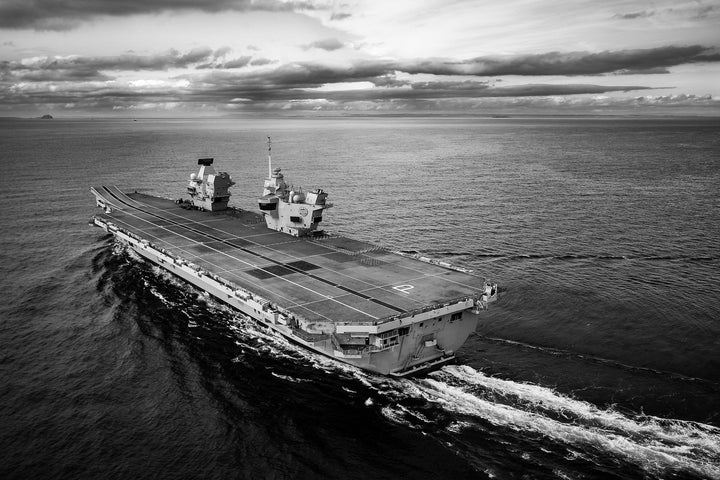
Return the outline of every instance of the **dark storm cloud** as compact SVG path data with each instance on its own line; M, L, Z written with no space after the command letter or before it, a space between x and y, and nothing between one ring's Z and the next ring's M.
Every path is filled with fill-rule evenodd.
M298 1L292 2L282 2L278 0L114 0L5 0L0 3L0 28L31 28L43 30L65 30L77 26L79 22L101 15L114 16L123 16L174 11L190 10L207 12L260 10L273 11L311 10L316 8L309 2Z

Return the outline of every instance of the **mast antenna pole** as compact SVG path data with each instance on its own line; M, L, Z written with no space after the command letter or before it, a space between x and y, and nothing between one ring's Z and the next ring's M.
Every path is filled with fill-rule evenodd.
M269 174L268 179L271 179L272 177L271 155L271 139L269 135L268 138L267 142L268 146L268 162Z

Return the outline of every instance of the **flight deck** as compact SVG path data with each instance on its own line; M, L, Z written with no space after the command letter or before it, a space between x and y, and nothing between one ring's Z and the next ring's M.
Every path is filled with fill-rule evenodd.
M398 254L372 244L339 236L316 235L311 237L296 237L267 228L261 214L235 209L211 212L183 208L173 200L137 193L124 193L116 187L98 187L97 191L101 192L112 208L96 216L144 239L175 256L188 260L201 268L245 289L253 291L310 322L380 322L432 306L482 294L484 280L474 275Z

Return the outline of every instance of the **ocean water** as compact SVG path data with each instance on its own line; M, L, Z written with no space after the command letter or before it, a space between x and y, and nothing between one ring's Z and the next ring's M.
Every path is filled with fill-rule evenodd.
M142 119L0 120L0 185L2 189L0 269L3 301L0 305L0 479L52 478L485 479L720 478L720 123L719 119L565 118L367 118L146 120ZM303 351L120 247L102 230L87 225L95 209L89 186L107 184L177 198L200 157L214 157L216 167L234 175L232 204L253 210L267 170L266 136L273 138L273 166L281 166L291 184L327 190L335 206L324 215L325 229L409 252L417 252L470 268L500 284L501 294L458 355L458 363L417 378L400 380L374 376Z

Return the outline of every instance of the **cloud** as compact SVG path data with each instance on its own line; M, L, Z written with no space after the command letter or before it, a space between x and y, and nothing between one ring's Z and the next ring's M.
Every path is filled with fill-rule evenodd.
M713 104L717 107L720 102L709 95L677 94L677 95L643 96L624 100L626 104L641 105L666 106L692 106L703 105L712 106Z
M363 81L373 81L376 77L380 77L394 73L395 64L383 62L359 62L351 67L340 67L316 63L291 63L278 66L273 69L268 69L238 72L230 72L219 70L206 73L199 76L195 74L188 74L184 77L204 84L211 84L216 85L220 88L251 85L261 91L274 90L288 90L316 88L326 84Z
M664 67L655 67L651 68L624 69L613 72L613 74L618 75L634 75L665 74L669 74L671 71Z
M269 70L244 74L239 80L272 84L279 87L296 88L310 88L337 82L370 81L377 86L398 86L397 72L415 75L495 77L508 75L525 76L569 76L611 74L659 74L668 73L667 67L691 63L720 61L720 52L716 49L696 45L683 47L671 46L650 49L611 51L598 53L580 52L553 52L529 55L498 57L478 57L462 61L444 59L390 60L362 60L348 66L339 66L309 62L288 63ZM66 71L68 78L86 76L103 72L142 71L164 71L175 69L220 70L269 65L273 60L245 56L227 59L231 51L227 46L214 50L207 47L200 47L184 53L173 49L155 55L139 55L131 53L113 56L95 56L37 57L4 63L3 71L7 73L28 74L34 71ZM334 39L316 42L318 47L332 48L342 44Z
M407 79L398 79L396 75L390 74L386 74L374 78L370 81L377 87L400 87L409 85L413 82Z
M243 56L238 58L225 62L221 65L221 68L241 68L247 66L250 62L252 60L252 56Z
M249 65L256 66L262 66L271 64L276 62L276 61L261 57L260 58L256 58L251 61Z
M276 111L289 110L311 111L434 112L441 111L475 113L590 112L620 113L706 111L711 113L720 110L720 102L710 96L680 95L617 97L608 96L603 93L634 87L586 85L542 85L536 84L497 88L481 82L473 86L461 81L458 85L451 85L444 82L434 85L421 82L413 88L393 89L372 89L368 91L296 91L293 96L286 90L276 90L249 85L241 86L227 82L221 90L217 84L193 85L189 82L179 80L174 82L139 81L132 85L91 83L75 84L53 91L36 84L31 84L0 94L0 111L16 108L48 110L65 109L106 112L143 110L151 114L170 110L188 112ZM464 96L469 90L473 90L473 96ZM229 96L234 91L238 96Z
M331 14L330 20L343 20L352 17L352 13L339 12L335 12Z
M30 28L40 30L68 30L76 27L82 22L98 16L127 16L141 14L151 14L169 11L200 11L214 13L224 11L249 11L253 10L272 11L292 11L315 10L316 6L308 1L253 0L123 0L9 0L0 3L0 28Z
M14 104L27 104L46 103L61 104L69 103L99 106L147 103L212 104L243 103L256 108L270 108L274 105L283 105L295 102L325 101L337 105L347 105L357 102L384 104L389 102L426 105L445 100L464 102L485 98L497 98L534 97L586 93L601 93L634 87L609 87L590 85L559 86L555 85L535 85L495 88L480 85L476 88L470 88L466 85L453 89L417 88L353 90L328 92L308 90L291 92L287 90L249 85L221 85L217 84L191 85L177 81L175 85L150 81L137 82L131 85L93 83L75 84L57 88L41 88L39 83L13 87L6 98L0 93L0 105L7 107Z
M36 83L45 82L68 82L109 81L115 78L92 69L82 70L83 69L65 70L39 70L23 72L13 78L17 82L32 82Z
M125 54L114 56L98 56L35 57L17 61L7 61L0 63L0 82L52 82L89 81L106 81L114 79L122 72L163 72L168 70L193 68L198 70L209 69L233 69L246 67L254 62L252 56L243 56L224 60L231 51L226 46L214 51L206 47L200 47L187 52L180 52L174 49L160 54L148 55ZM261 64L270 63L270 60L260 58L255 60ZM116 73L109 77L108 72Z
M20 79L28 79L41 74L50 75L50 72L64 72L68 79L84 77L100 76L101 71L121 72L136 71L166 71L172 69L180 69L192 67L200 69L217 68L235 68L245 66L249 63L252 57L241 57L227 61L221 60L231 51L225 47L214 51L207 47L200 47L184 53L172 49L163 53L152 55L146 55L126 54L114 56L73 56L35 57L19 61L3 62L2 70L8 75L14 73Z
M281 108L304 112L314 111L339 112L351 111L356 112L367 112L371 114L394 113L407 113L460 112L472 114L489 115L497 113L506 114L606 114L635 115L643 113L648 114L684 114L690 112L699 113L706 112L711 115L720 108L720 101L708 95L703 96L687 95L626 97L619 98L601 95L562 97L555 96L493 97L486 97L470 99L460 98L413 100L394 99L385 101L358 101L340 102L329 99L301 100L279 104L269 104L267 108Z
M619 75L665 73L667 66L686 63L720 61L717 50L699 46L692 46L596 53L576 52L561 54L556 52L499 58L480 57L462 61L442 59L422 59L411 61L383 60L365 60L343 65L333 65L316 62L301 62L273 65L271 60L249 56L230 57L232 51L226 47L214 50L203 46L187 52L171 50L155 55L128 54L102 57L35 57L17 61L0 62L0 109L19 104L69 104L95 109L157 104L166 105L232 105L236 108L297 108L301 105L325 108L365 108L372 104L393 108L432 109L434 105L475 105L483 99L541 98L566 99L592 95L601 96L608 93L647 90L648 86L626 82L621 85L605 85L577 82L563 84L539 81L543 76L612 73ZM514 75L512 82L503 82L499 75ZM683 100L689 105L700 102L696 97ZM704 104L717 106L717 102L704 100ZM523 75L530 79L524 83L519 82Z
M316 41L302 47L306 50L315 48L324 50L328 51L332 51L337 50L343 48L344 44L339 40L335 38L330 38Z
M567 85L532 84L496 87L494 81L462 80L412 81L408 79L397 79L392 71L395 65L382 63L364 62L349 68L337 68L316 64L287 64L272 69L250 70L231 70L217 69L175 76L172 80L137 80L125 83L102 74L95 67L116 62L83 60L72 65L82 65L85 69L68 69L62 60L56 63L45 58L27 64L54 67L14 71L7 62L0 66L5 85L0 84L0 104L14 103L20 101L26 103L92 103L100 108L109 104L122 105L129 103L192 103L215 104L237 103L234 98L258 107L295 102L308 102L324 99L339 105L357 102L389 102L430 103L445 99L475 99L487 97L505 97L591 94L642 89L647 87L630 85L610 86L577 84ZM369 81L373 88L358 89L354 88L326 90L320 87L330 84L357 84ZM212 52L189 54L172 54L170 58L198 61L214 56ZM248 58L241 58L238 64L246 65ZM137 69L138 63L133 61L128 63ZM10 83L7 75L16 75ZM173 63L165 60L159 64Z
M646 11L645 10L641 11L623 14L617 14L612 17L614 18L625 19L647 18L655 15L655 11Z
M418 101L446 98L467 98L590 94L647 89L648 87L636 85L621 85L609 86L585 84L556 85L546 84L532 84L497 87L490 81L456 80L428 81L392 80L385 67L367 64L350 69L333 69L317 65L301 65L295 64L282 66L270 71L236 72L214 71L201 75L190 75L184 76L193 86L187 97L189 101L221 102L234 98L245 98L260 103L287 101L314 100L324 98L339 102L394 100ZM354 88L328 90L320 87L335 84L356 84L360 82L369 82L376 87L360 89Z
M213 58L218 59L216 58L222 57L232 52L232 50L229 46L225 46L217 49L213 52Z
M716 16L720 9L717 5L705 5L700 2L677 2L677 4L669 8L660 8L652 10L645 10L623 13L619 13L612 16L613 19L628 20L634 20L640 18L658 17L667 20L672 18L679 19L702 20Z
M483 56L459 62L443 60L425 60L414 62L406 62L401 70L411 73L431 73L443 75L473 75L477 76L526 75L538 76L557 75L593 75L610 73L622 70L644 70L705 61L719 61L720 56L709 48L698 45L691 46L670 46L647 49L637 49L601 52L597 53L583 52L552 52L529 55L502 56Z
M707 5L703 6L698 4L695 14L695 18L702 19L712 16L712 14L717 13L720 8L716 5Z
M482 77L507 75L534 76L564 75L569 76L611 73L661 73L668 66L701 61L719 61L720 57L710 49L700 46L685 47L666 47L654 49L593 53L579 52L565 54L555 53L498 58L482 57L460 62L438 59L409 61L371 60L360 61L348 66L337 66L308 62L281 65L272 70L245 72L236 75L227 75L222 72L214 72L202 82L222 79L222 83L231 82L238 84L248 83L262 86L262 90L279 89L315 88L330 83L368 81L379 87L401 86L408 83L397 79L398 72L414 75L425 74L440 76L478 76Z

